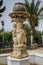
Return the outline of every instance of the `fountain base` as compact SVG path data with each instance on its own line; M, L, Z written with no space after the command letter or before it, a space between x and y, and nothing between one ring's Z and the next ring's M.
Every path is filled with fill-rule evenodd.
M30 65L29 62L29 57L24 58L20 59L12 58L10 56L8 57L7 58L7 65Z

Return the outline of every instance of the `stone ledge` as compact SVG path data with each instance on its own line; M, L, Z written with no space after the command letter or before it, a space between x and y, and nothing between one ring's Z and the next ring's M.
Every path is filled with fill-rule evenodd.
M15 61L18 61L29 60L29 57L24 58L20 59L12 58L10 57L11 56L7 57L7 59L13 61L11 60Z
M29 62L29 57L24 58L20 59L12 58L10 56L8 57L7 58L7 65L30 65Z

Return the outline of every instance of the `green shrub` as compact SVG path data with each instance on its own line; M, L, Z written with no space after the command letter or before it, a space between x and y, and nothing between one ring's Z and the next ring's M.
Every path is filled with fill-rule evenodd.
M36 49L38 47L37 43L32 44L35 46Z
M35 43L31 45L31 49L36 49L38 47L37 43Z
M3 41L2 34L0 34L0 42L2 42Z
M1 32L0 37L0 48L2 48L6 46L11 47L12 47L12 42L13 44L12 37L12 32L4 32L4 45L3 42L3 34Z
M42 36L40 31L35 31L35 39L34 40L38 45L42 44Z

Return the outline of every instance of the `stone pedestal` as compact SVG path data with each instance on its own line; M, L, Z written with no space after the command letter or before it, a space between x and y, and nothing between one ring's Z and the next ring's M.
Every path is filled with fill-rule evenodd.
M10 56L8 57L7 58L7 65L30 65L29 62L29 57L24 58L20 59L12 58Z
M42 46L43 44L43 34L42 36Z
M31 47L33 43L33 36L31 34Z

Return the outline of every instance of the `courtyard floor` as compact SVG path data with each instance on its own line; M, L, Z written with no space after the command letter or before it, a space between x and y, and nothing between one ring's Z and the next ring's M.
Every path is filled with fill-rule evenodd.
M42 48L38 48L33 50L27 50L28 53L36 53L43 54L43 46ZM29 64L32 65L38 65L36 64ZM1 64L0 63L0 65L1 65Z
M38 49L31 50L27 50L28 52L35 53L43 54L43 48L36 48Z
M32 65L38 65L36 64L29 64ZM4 65L2 64L0 64L0 65Z

